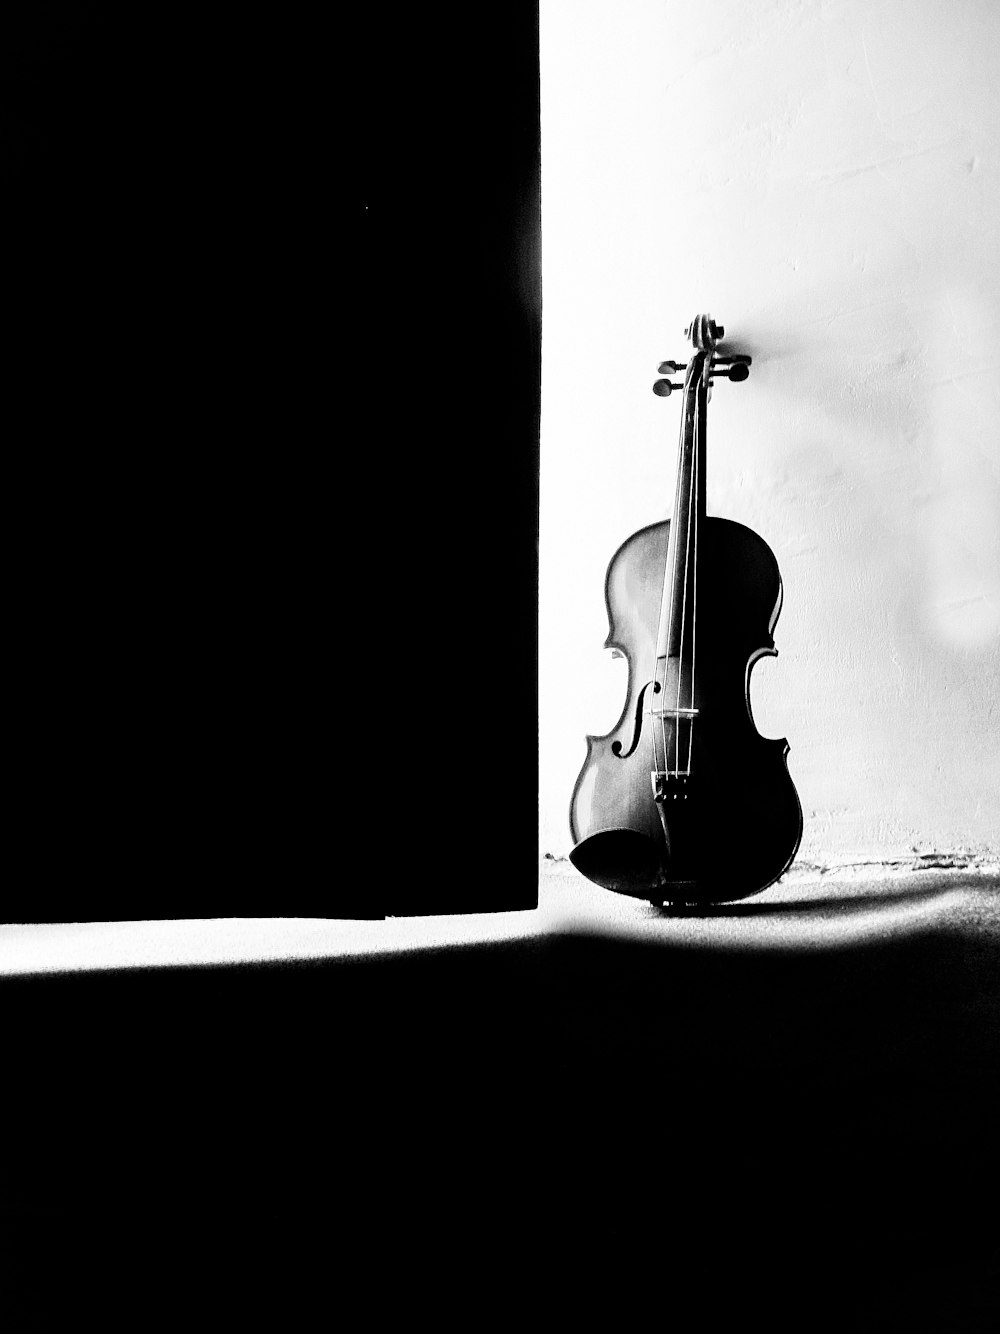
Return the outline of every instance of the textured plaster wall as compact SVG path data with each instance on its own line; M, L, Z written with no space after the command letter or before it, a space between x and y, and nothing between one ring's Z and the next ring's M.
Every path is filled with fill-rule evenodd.
M608 731L624 702L625 668L605 651L604 569L621 539L670 512L680 402L650 393L660 358L687 359L682 330L694 313L708 311L727 327L727 343L755 358L750 380L716 389L710 411L708 510L755 528L774 548L785 583L785 604L775 632L779 655L755 667L752 702L759 731L790 739L789 764L807 817L800 858L821 863L956 850L995 854L1000 846L1000 5L991 0L701 0L541 0L541 45L544 304L540 556L540 806L542 851L568 851L567 802L585 754L584 733Z

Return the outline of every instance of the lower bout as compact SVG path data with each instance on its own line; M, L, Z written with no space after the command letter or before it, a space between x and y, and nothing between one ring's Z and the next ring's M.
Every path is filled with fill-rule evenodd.
M574 867L589 880L609 890L655 902L696 903L724 902L746 898L767 888L788 869L800 845L803 820L797 794L785 769L785 782L764 801L759 793L727 805L694 797L679 804L664 803L658 810L651 798L643 804L637 819L622 818L621 811L600 827L591 827L580 836L569 856Z

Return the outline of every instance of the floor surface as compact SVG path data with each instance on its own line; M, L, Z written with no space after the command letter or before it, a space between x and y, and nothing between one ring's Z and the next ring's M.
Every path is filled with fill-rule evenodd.
M366 921L308 918L236 918L0 925L0 975L103 969L334 959L404 951L535 941L564 933L598 933L612 938L715 949L818 949L889 940L931 928L995 938L1000 935L1000 870L984 867L872 873L870 866L822 873L809 868L793 872L756 897L703 912L658 910L648 903L605 891L582 878L568 862L545 861L539 875L539 907L535 911Z

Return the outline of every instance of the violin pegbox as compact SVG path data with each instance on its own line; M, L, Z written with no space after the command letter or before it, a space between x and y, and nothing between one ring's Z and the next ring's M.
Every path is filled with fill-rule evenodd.
M709 387L718 379L728 379L734 382L747 380L752 359L748 355L734 354L719 355L717 349L725 334L724 327L718 324L707 314L700 314L694 319L684 332L698 352L706 352L710 354L703 367L703 375ZM673 391L683 389L683 384L671 383L669 379L660 379L653 384L653 392L662 397L668 397ZM684 372L685 364L672 360L659 363L658 371L661 376Z

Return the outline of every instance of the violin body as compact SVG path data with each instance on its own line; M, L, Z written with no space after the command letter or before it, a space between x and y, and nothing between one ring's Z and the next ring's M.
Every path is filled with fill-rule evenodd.
M687 794L669 802L670 851L651 790L649 759L641 743L626 759L611 749L617 741L623 753L631 744L637 711L641 717L640 692L654 677L657 625L670 521L653 524L631 536L610 562L605 589L610 629L605 647L619 650L628 661L629 685L622 716L607 736L587 736L588 755L573 792L570 819L574 848L570 859L585 876L606 888L639 897L695 903L734 900L752 895L777 879L791 864L802 836L802 809L787 767L788 741L762 738L754 726L748 697L751 666L763 655L776 655L772 633L781 605L782 587L776 559L764 540L742 524L708 516L699 539L697 644L699 657L693 699L699 716L693 734L692 774ZM676 746L679 723L667 724L667 751Z
M699 316L699 351L688 366L674 517L641 529L623 543L610 562L605 589L610 630L605 644L628 660L628 692L620 719L606 736L587 736L587 756L571 798L572 862L584 876L605 888L660 903L705 904L746 898L777 880L793 861L802 835L802 809L787 766L788 740L762 738L753 723L749 695L751 669L760 656L776 655L773 633L783 598L777 560L764 540L741 523L704 515L705 415L711 374L722 376L726 362L750 358L718 359L709 316Z

